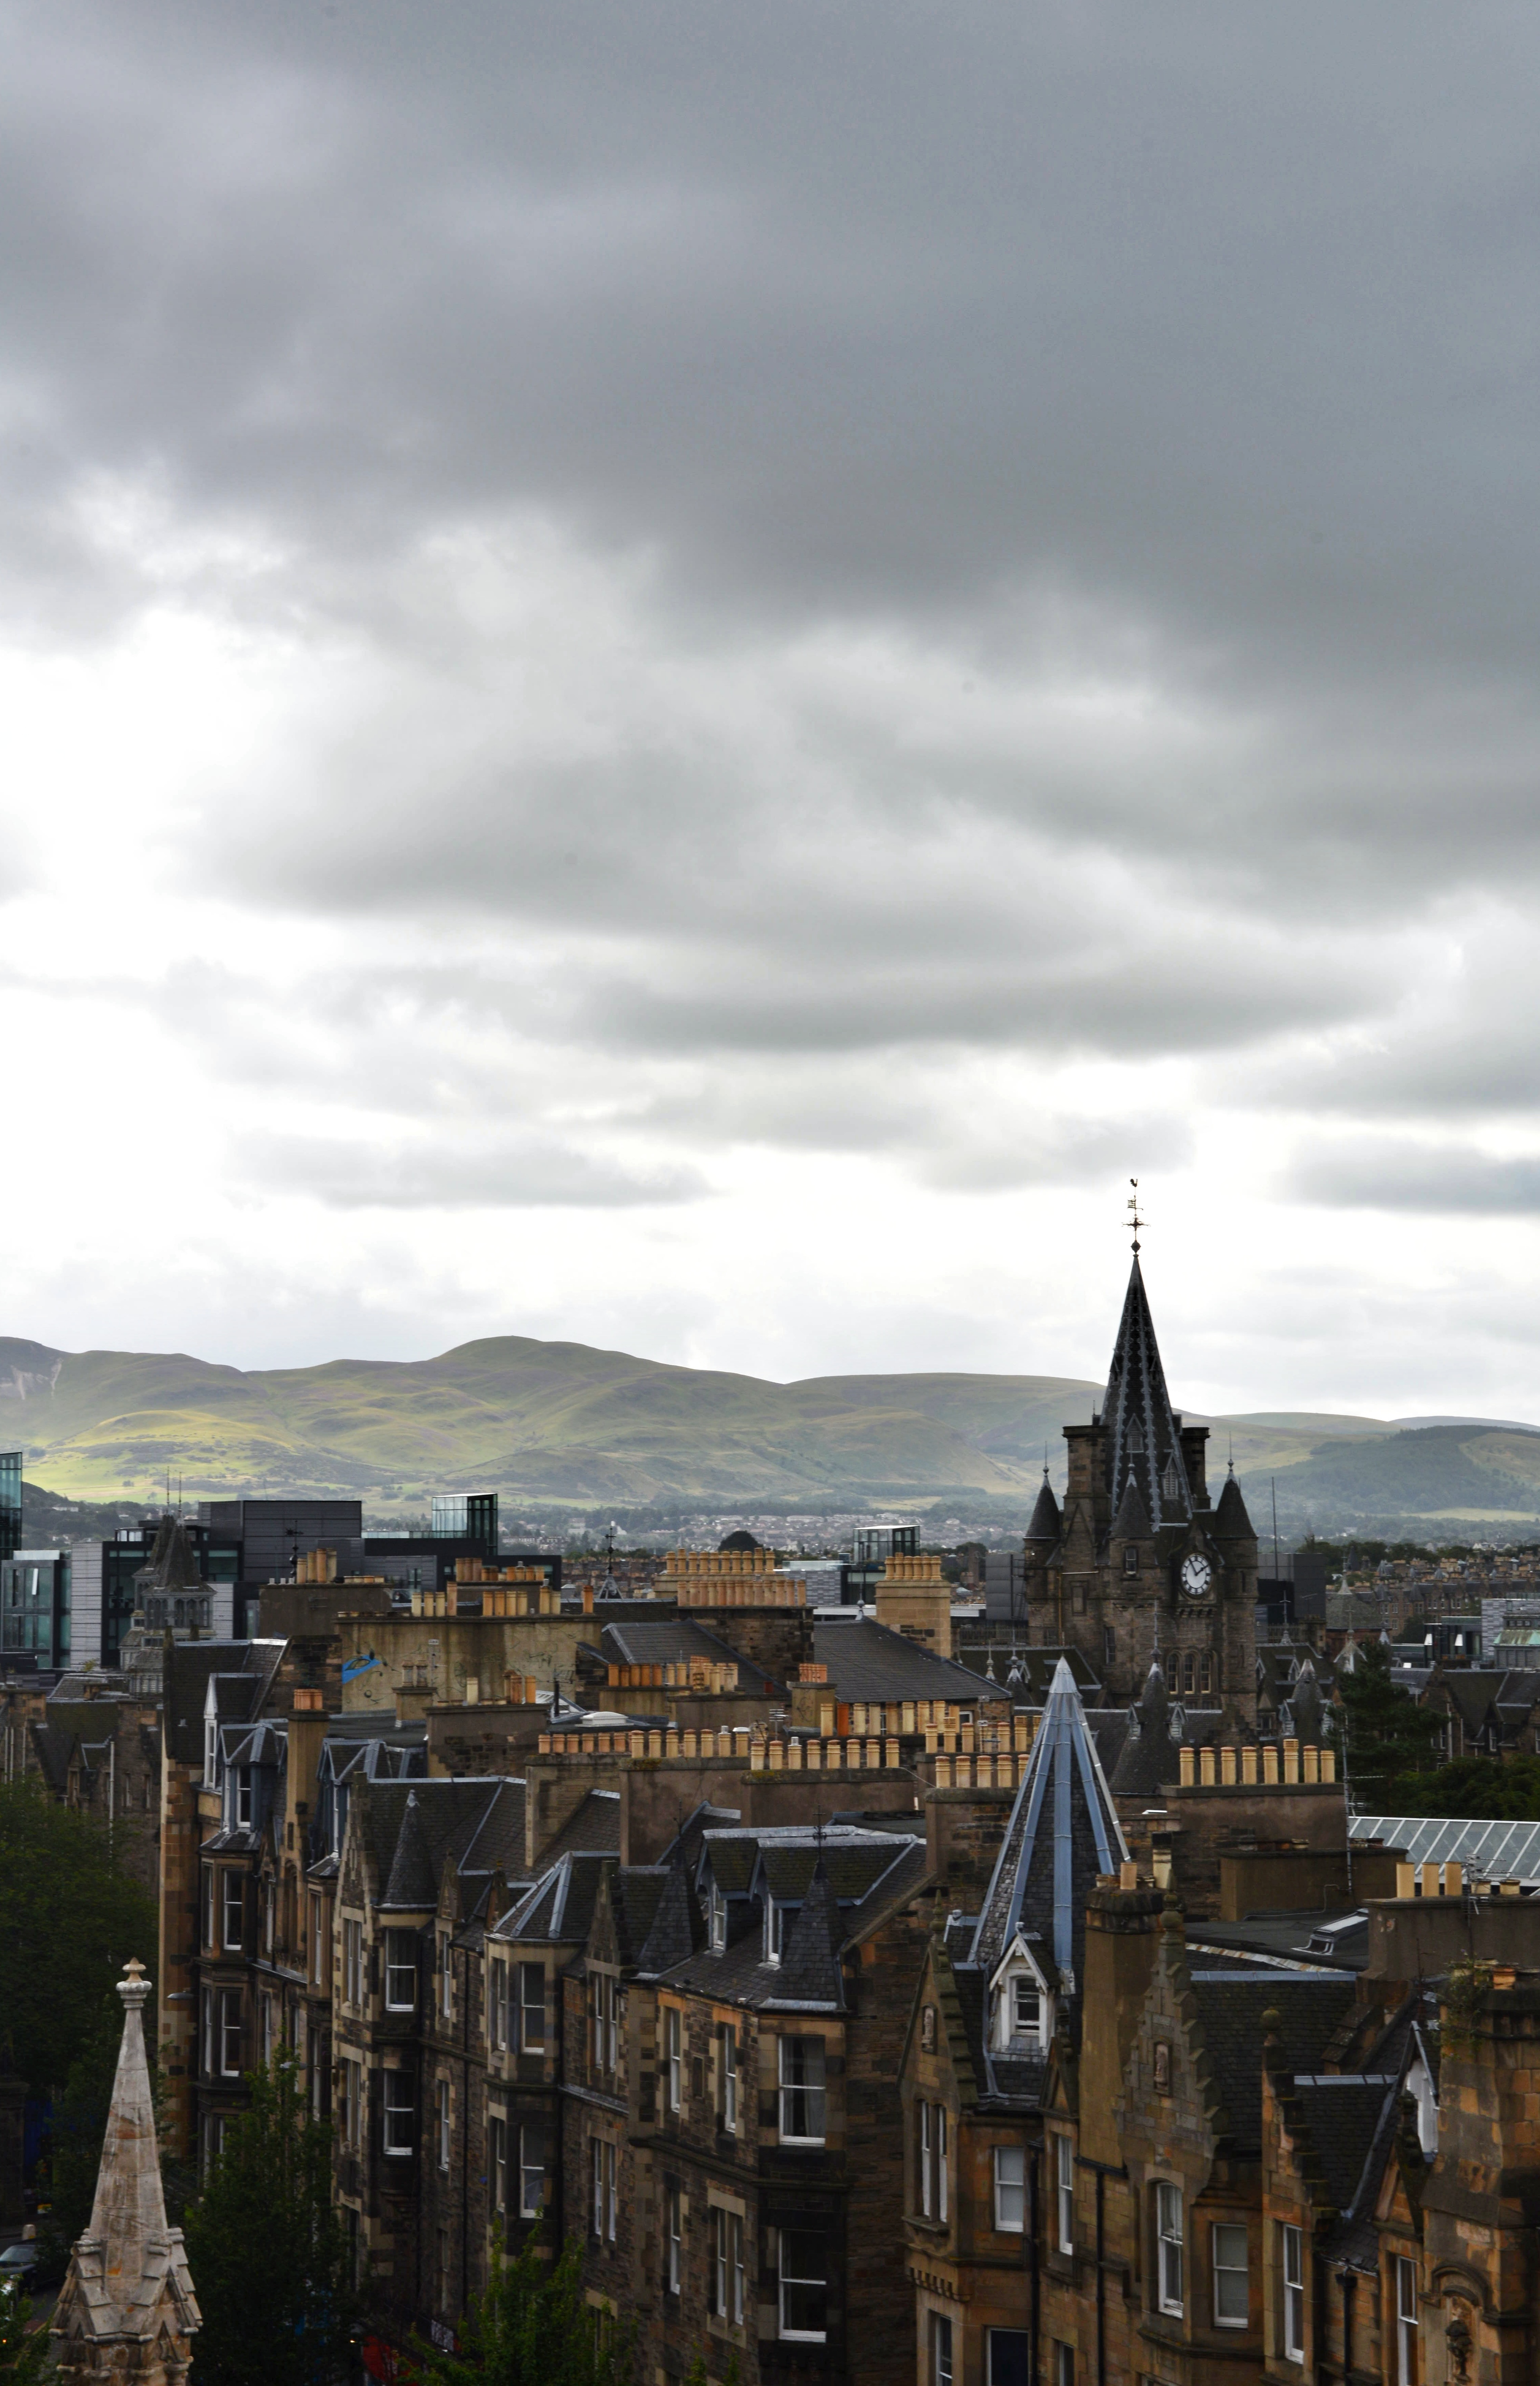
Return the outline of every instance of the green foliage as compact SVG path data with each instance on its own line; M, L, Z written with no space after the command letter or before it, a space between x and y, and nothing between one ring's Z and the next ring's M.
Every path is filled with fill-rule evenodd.
M512 2262L495 2259L485 2293L473 2299L461 2330L463 2350L448 2355L423 2344L414 2348L414 2361L423 2386L629 2386L634 2371L635 2329L586 2304L582 2281L580 2243L572 2237L554 2267L543 2259L532 2235Z
M15 2280L0 2280L0 2386L41 2386L48 2367L51 2349L49 2332L45 2326L31 2327L32 2305L23 2287Z
M64 2084L110 2009L112 1987L130 1957L152 1964L157 1938L155 1901L115 1863L104 1825L51 1800L33 1777L0 1785L0 2048L37 2094L48 2094Z
M48 2212L40 2225L46 2274L62 2273L70 2247L84 2231L90 2219L120 2042L123 2016L120 2002L112 1995L69 2073L64 2091L55 2102L49 2130Z
M1426 1773L1406 1777L1399 1788L1405 1803L1396 1810L1409 1814L1475 1819L1540 1820L1540 1756L1517 1755L1506 1761L1489 1758L1461 1758Z
M351 2338L357 2313L346 2240L332 2195L331 2129L308 2112L295 2063L287 2056L249 2075L251 2103L227 2129L224 2150L185 2217L188 2258L204 2319L194 2343L194 2374L197 2386L330 2386L352 2376Z
M1402 1811L1396 1802L1407 1777L1426 1772L1431 1751L1440 1727L1438 1718L1394 1684L1388 1650L1378 1640L1359 1645L1355 1670L1337 1675L1337 1694L1341 1701L1348 1774L1354 1802L1359 1811L1383 1814Z

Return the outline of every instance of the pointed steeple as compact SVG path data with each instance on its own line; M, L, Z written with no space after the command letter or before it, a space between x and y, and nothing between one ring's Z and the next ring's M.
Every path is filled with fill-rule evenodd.
M1254 1528L1246 1507L1240 1486L1232 1466L1222 1488L1209 1529L1216 1538L1255 1538Z
M1192 1511L1186 1472L1138 1260L1134 1257L1102 1412L1107 1438L1107 1485L1114 1499L1121 1497L1133 1472L1150 1519L1154 1526L1188 1523Z
M1120 1795L1153 1794L1179 1777L1180 1759L1171 1728L1171 1704L1166 1678L1158 1653L1149 1668L1135 1714L1137 1729L1132 1729L1113 1769L1113 1790Z
M800 2005L827 2005L835 2010L845 2010L843 1969L838 1955L843 1938L838 1903L820 1851L805 1897L791 1927L782 1958L779 2002L789 2001Z
M1022 1778L974 1936L970 1960L993 1975L1019 1931L1032 1931L1046 1942L1042 1953L1050 1977L1080 1973L1083 1953L1085 1903L1098 1875L1116 1872L1129 1853L1070 1664L1062 1656L1057 1664L1040 1727Z
M74 2247L51 2328L58 2344L58 2376L73 2386L98 2380L161 2381L176 2386L185 2379L190 2358L189 2339L201 2324L181 2231L168 2226L160 2175L153 2102L144 2039L142 2009L150 1992L150 1980L135 1959L118 1987L125 2007L125 2019L90 2225Z
M158 1591L174 1591L205 1587L195 1556L181 1516L168 1514L161 1518L148 1566L141 1571L135 1579Z
M438 1893L421 1813L415 1791L408 1791L401 1828L396 1840L388 1882L381 1903L382 1908L411 1910L432 1909L436 1905Z
M1028 1545L1040 1545L1045 1549L1055 1547L1063 1535L1061 1512L1050 1484L1047 1468L1045 1467L1042 1484L1024 1538Z

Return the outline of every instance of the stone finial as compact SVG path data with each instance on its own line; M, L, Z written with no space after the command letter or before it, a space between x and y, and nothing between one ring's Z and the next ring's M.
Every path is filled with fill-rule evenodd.
M201 2324L180 2229L169 2228L161 2183L154 2109L141 2016L152 1987L144 1966L132 1958L117 1988L125 2008L124 2025L90 2224L75 2246L52 2321L59 2378L69 2386L112 2379L120 2386L184 2386L190 2361L190 2338Z

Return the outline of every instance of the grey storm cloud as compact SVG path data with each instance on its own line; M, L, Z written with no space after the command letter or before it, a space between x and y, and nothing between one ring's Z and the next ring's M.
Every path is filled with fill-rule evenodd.
M1428 1213L1525 1216L1540 1215L1540 1156L1503 1157L1459 1147L1435 1147L1402 1138L1348 1138L1305 1148L1288 1172L1288 1189L1297 1199L1328 1206Z
M634 1168L533 1135L500 1143L386 1148L304 1136L241 1138L232 1154L232 1174L269 1194L304 1193L333 1207L398 1209L513 1209L540 1207L620 1208L675 1204L701 1199L710 1189L697 1170Z
M180 823L174 869L251 907L439 934L462 979L455 1014L530 1047L745 1068L936 1046L1146 1061L1358 1033L1350 1058L1316 1050L1253 1088L1265 1099L1437 1107L1438 1040L1397 1041L1396 1010L1422 966L1406 935L1494 886L1521 913L1540 902L1539 443L1534 421L1540 21L1505 6L1471 29L1435 11L980 5L962 19L905 0L407 4L407 0L1 0L0 599L18 637L104 638L157 604L198 604L317 656L370 658L282 782L230 772ZM249 1075L319 1080L387 1042L360 991L357 1021L231 999L185 1021ZM547 1143L465 1163L486 1199L687 1199L695 1179L578 1153L555 1129ZM510 573L537 528L622 592L597 624L571 591L482 612L459 584ZM369 1182L320 1143L290 1150L292 1175L328 1200L436 1200L452 1174L404 1145ZM421 957L392 956L389 986L423 1049L436 1002ZM443 1075L409 1050L394 1066L430 1108ZM1013 1164L985 1137L961 1175ZM1470 1021L1440 1030L1455 1074Z

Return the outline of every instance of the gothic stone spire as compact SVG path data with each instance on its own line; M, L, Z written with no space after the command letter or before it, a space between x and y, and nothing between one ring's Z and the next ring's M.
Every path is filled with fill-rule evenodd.
M131 1960L118 1990L125 2005L125 2020L91 2221L73 2251L53 2320L59 2379L68 2386L84 2386L111 2378L119 2386L183 2386L190 2364L190 2338L201 2323L180 2230L168 2227L141 2014L151 1986L140 1963Z
M1192 1512L1186 1472L1138 1260L1134 1259L1110 1369L1103 1411L1107 1457L1107 1482L1115 1506L1122 1500L1132 1476L1153 1527L1188 1524Z
M1062 1656L1057 1664L1042 1717L971 1942L971 1961L992 1974L1020 1929L1039 1936L1061 1982L1079 1971L1083 1955L1085 1903L1098 1876L1116 1872L1129 1853L1070 1667Z

